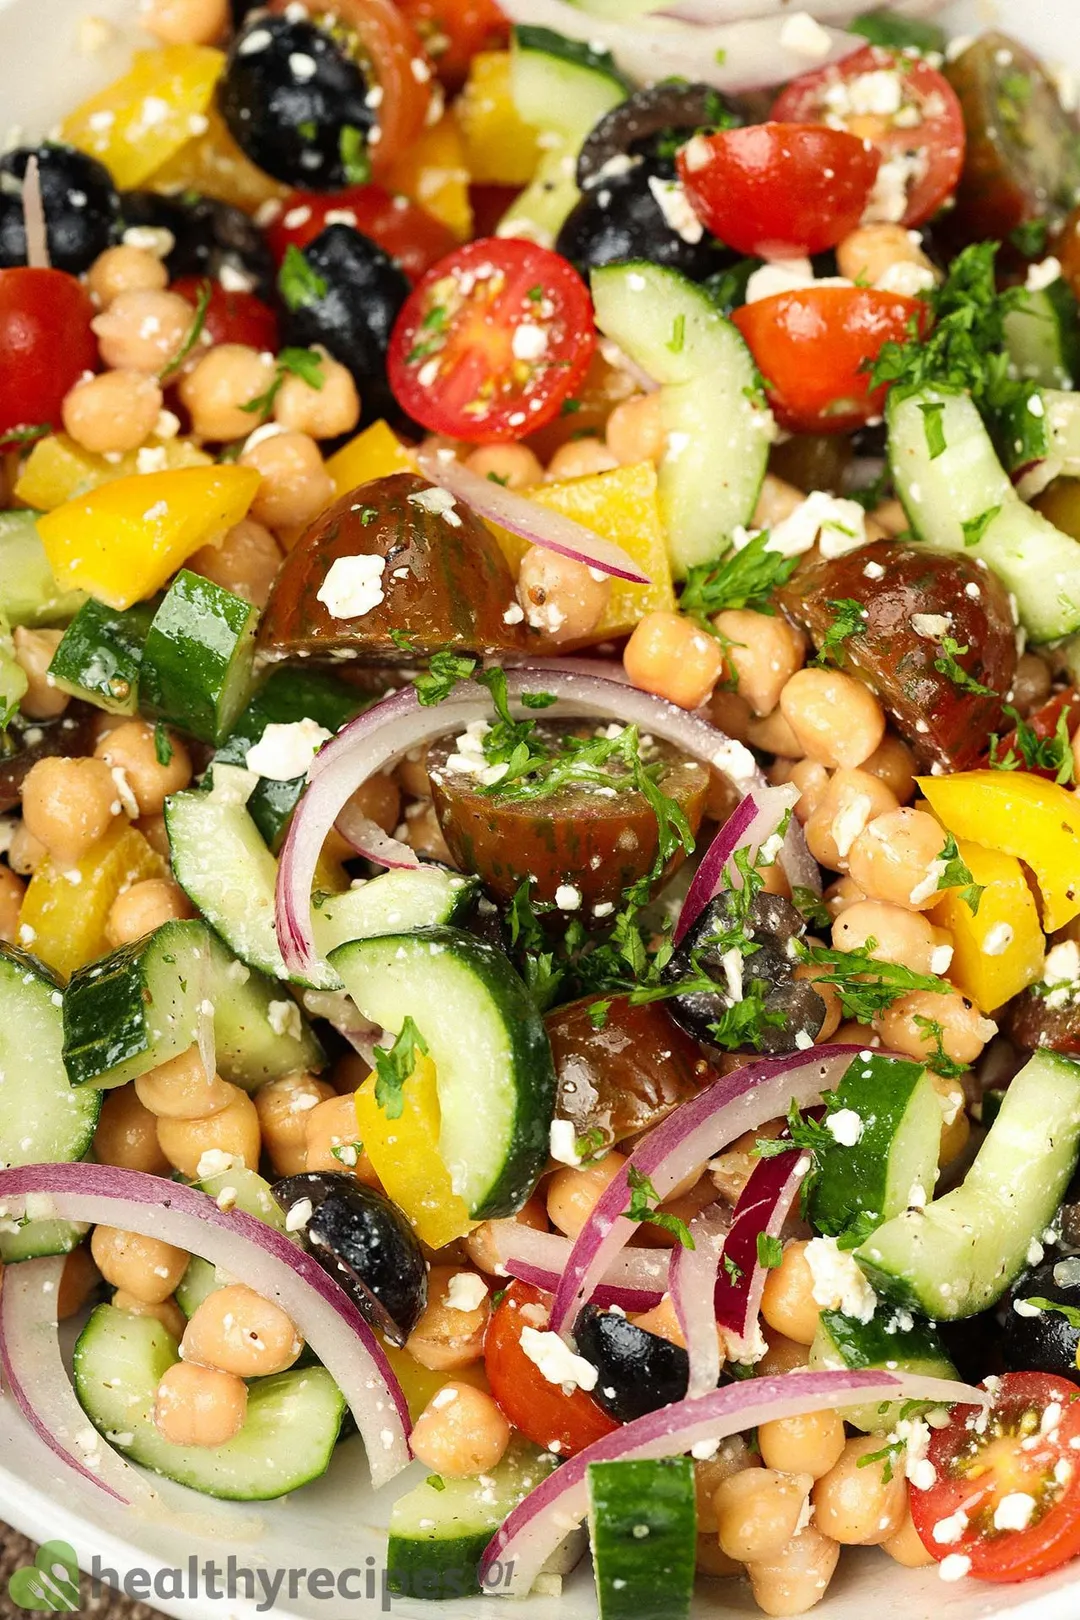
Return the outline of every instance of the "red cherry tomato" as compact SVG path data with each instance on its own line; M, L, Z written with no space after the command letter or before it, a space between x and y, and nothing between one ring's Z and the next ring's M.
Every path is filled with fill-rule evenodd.
M428 271L402 307L390 341L387 372L394 395L405 411L430 431L469 441L492 442L521 439L551 419L584 376L595 345L592 305L586 285L568 262L558 254L522 239L478 239L444 258Z
M582 1389L576 1389L567 1396L561 1385L550 1383L521 1347L520 1338L525 1327L546 1331L551 1298L536 1288L515 1280L508 1289L489 1320L485 1343L485 1369L493 1396L508 1420L537 1445L555 1449L564 1457L572 1455L619 1427Z
M505 49L509 38L509 23L493 0L398 0L401 8L414 24L444 84L456 90L465 80L472 57L478 52Z
M452 250L457 240L449 229L415 202L373 183L331 194L295 191L282 201L276 218L267 229L267 241L277 261L282 261L290 244L302 250L331 223L347 223L372 240L397 261L414 283L430 266Z
M964 162L965 130L960 102L947 80L922 58L908 58L898 51L870 45L834 65L800 76L782 91L771 112L773 120L824 123L872 142L886 165L898 159L897 180L906 183L906 207L889 208L886 201L880 214L910 227L928 220L957 186Z
M860 224L881 159L853 135L816 124L764 123L695 137L679 151L677 169L695 211L711 232L739 253L775 259L813 254L834 246Z
M1024 720L1024 748L1019 747L1018 729L1014 726L995 743L992 756L998 762L1009 760L1015 761L1014 768L1028 771L1052 781L1057 779L1063 766L1068 766L1071 756L1069 739L1080 721L1080 694L1074 686L1052 696ZM1009 710L1010 715L1015 716L1016 710Z
M1080 1554L1080 1389L1070 1380L1036 1371L1004 1374L985 1425L973 1426L979 1409L969 1406L955 1406L948 1427L932 1430L928 1454L938 1478L928 1490L910 1489L910 1507L916 1531L927 1550L940 1561L952 1553L968 1559L972 1577L1002 1583L1042 1576ZM1020 1498L998 1516L1007 1523L995 1524L999 1504L1008 1497ZM1028 1520L1023 1528L1010 1527L1024 1517Z
M254 294L243 291L229 291L213 280L205 318L205 329L214 344L227 343L246 345L260 350L276 353L279 347L278 321L275 312ZM207 283L203 278L190 276L180 278L170 287L197 307L201 290Z
M74 276L54 269L16 267L0 270L0 442L14 430L42 425L59 426L63 398L84 371L97 369L99 359L97 343L89 325L96 312L89 295Z
M913 316L925 326L930 318L925 304L913 298L868 288L823 286L779 294L736 309L731 317L745 338L764 377L770 404L782 427L795 433L832 433L852 430L880 413L886 388L871 389L867 367L886 342L906 339Z

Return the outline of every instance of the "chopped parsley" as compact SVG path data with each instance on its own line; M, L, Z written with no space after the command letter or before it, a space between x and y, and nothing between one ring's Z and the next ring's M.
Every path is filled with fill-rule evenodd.
M339 136L339 154L343 168L346 186L366 185L371 180L371 164L364 132L355 126L344 125Z
M324 297L328 290L327 282L312 267L296 244L289 244L278 275L278 288L287 307L292 311L311 305Z
M445 1491L445 1481L441 1475L433 1473L427 1476L425 1482L429 1487L439 1492Z
M831 662L839 666L845 662L844 642L865 630L866 608L856 599L831 599L826 603L834 616L826 629L813 664L823 666Z
M679 603L681 610L695 618L712 633L716 633L711 619L722 610L750 608L762 613L775 614L775 609L770 600L773 593L789 581L798 563L798 558L789 558L768 549L768 532L762 531L740 549L731 548L717 563L691 566Z
M1054 734L1050 737L1040 737L1033 726L1022 718L1014 707L1005 705L1004 713L1015 722L1015 734L1006 754L1000 754L1001 739L994 733L990 739L989 765L996 770L1014 770L1024 768L1034 771L1051 770L1058 785L1069 786L1075 781L1075 763L1069 732L1070 706L1066 705L1059 714Z
M756 1242L758 1264L765 1269L776 1269L781 1265L783 1257L783 1246L781 1241L778 1237L772 1236L763 1231L759 1231Z
M934 1048L932 1057L926 1058L926 1066L943 1078L949 1079L956 1078L968 1071L969 1065L961 1064L950 1058L944 1049L944 1029L940 1021L915 1013L914 1022Z
M969 868L960 855L955 837L949 832L939 858L945 864L937 885L938 890L957 888L961 899L966 903L973 916L977 915L985 886L976 884Z
M971 547L977 545L985 534L987 529L1003 508L999 504L989 508L974 518L962 521L961 525L965 547Z
M158 373L158 381L165 382L171 380L179 371L200 340L205 326L208 309L212 294L212 286L209 280L204 280L200 285L193 319L179 351Z
M795 884L792 889L792 902L810 928L830 929L834 920L825 901L812 890Z
M934 668L949 679L960 691L979 696L995 696L993 689L979 682L958 662L959 658L967 654L970 650L969 644L960 645L953 636L946 635L941 638L940 645L942 650L939 656L934 659Z
M1044 1312L1054 1312L1063 1316L1070 1327L1080 1330L1080 1308L1074 1307L1064 1303L1052 1301L1041 1297L1032 1297L1021 1302Z
M159 721L154 727L153 735L155 756L157 763L163 767L168 766L172 759L174 751L173 744L166 726Z
M1010 231L1008 239L1011 245L1024 256L1033 259L1040 259L1046 252L1050 230L1050 221L1044 217L1023 222Z
M737 1286L744 1274L742 1268L730 1255L722 1254L722 1265L726 1276L733 1286Z
M685 314L679 313L673 323L672 336L665 346L674 354L681 353L684 347L685 339Z
M24 445L33 443L51 435L53 430L50 424L46 423L13 427L0 433L0 448L16 445Z
M591 1004L588 1009L587 1015L593 1029L599 1031L605 1029L612 1005L610 1000L601 999Z
M607 1143L603 1130L598 1127L593 1127L575 1139L575 1152L579 1160L583 1164L591 1163L605 1152Z
M428 1055L428 1045L411 1017L406 1016L401 1031L390 1048L375 1047L373 1051L376 1071L375 1100L388 1119L400 1119L403 1109L402 1091L405 1083L417 1066L417 1054Z
M943 424L944 400L920 403L919 408L924 418L924 430L930 461L937 459L947 448Z
M951 986L937 976L917 973L903 965L879 961L867 953L877 945L873 938L867 938L865 950L842 951L822 946L811 946L799 941L798 953L802 960L824 970L815 977L835 988L845 1018L870 1025L874 1018L887 1009L900 997L912 991L920 990L941 994L949 993Z
M622 1212L623 1217L639 1223L652 1224L672 1234L684 1249L693 1250L696 1245L686 1225L680 1218L657 1208L659 1197L650 1179L632 1165L628 1168L628 1184L630 1191L630 1203L628 1208Z
M454 653L448 650L442 650L432 655L428 669L416 678L414 685L418 700L422 706L434 706L445 700L460 681L470 679L476 668L476 659L469 656Z
M323 356L314 350L300 347L287 347L278 354L274 377L265 391L240 407L242 411L266 420L271 414L278 394L287 376L296 375L317 392L324 387Z

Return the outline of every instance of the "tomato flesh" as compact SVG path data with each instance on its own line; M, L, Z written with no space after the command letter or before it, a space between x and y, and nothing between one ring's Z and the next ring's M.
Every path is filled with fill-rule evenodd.
M280 210L267 232L268 246L280 264L290 245L302 250L331 223L348 223L394 258L413 282L456 245L452 231L416 203L373 183L331 194L294 191L280 203Z
M521 1347L521 1332L526 1326L545 1332L552 1300L539 1289L515 1280L506 1291L490 1318L485 1339L485 1368L493 1396L509 1422L536 1444L557 1451L566 1458L620 1427L579 1387L567 1395L561 1385L550 1383Z
M402 10L413 23L443 82L450 89L458 89L466 78L472 57L479 52L505 49L509 36L509 23L493 0L398 0Z
M15 267L0 270L0 441L20 428L43 426L59 427L63 397L84 372L98 368L98 346L90 325L97 311L88 293L74 276L54 269Z
M860 224L881 158L854 135L818 124L766 123L694 137L678 154L677 169L696 213L715 236L740 253L773 259L813 254L834 246Z
M209 285L211 290L205 316L205 329L213 344L229 343L249 346L259 350L276 353L279 347L278 321L274 310L251 292L225 290L220 283L195 276L178 278L170 287L197 308L203 287Z
M979 1408L954 1406L948 1427L932 1430L928 1454L938 1478L928 1490L911 1489L910 1503L914 1526L925 1547L940 1561L953 1554L970 1561L968 1571L974 1578L997 1582L1019 1581L1046 1574L1080 1553L1080 1390L1075 1383L1050 1373L1009 1373L1000 1378L993 1405L981 1433L975 1426Z
M497 442L521 439L551 419L584 376L596 343L588 288L571 265L558 254L523 240L486 238L468 244L435 264L418 284L400 312L388 350L388 378L396 398L409 415L431 431L474 442Z

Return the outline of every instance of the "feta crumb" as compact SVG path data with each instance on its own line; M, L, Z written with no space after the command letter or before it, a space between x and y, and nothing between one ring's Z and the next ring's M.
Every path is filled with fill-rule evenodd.
M1007 922L1000 922L991 927L984 939L982 947L982 953L991 956L1002 956L1012 943L1014 938L1014 930Z
M681 182L677 180L669 180L651 174L648 178L648 186L666 223L672 231L688 244L697 244L703 239L704 226L691 206Z
M948 614L913 613L910 620L912 627L917 635L924 639L937 640L949 633L952 626L952 617Z
M788 557L805 554L818 539L822 557L833 560L866 544L865 511L857 502L833 496L824 491L814 491L785 519L773 527L766 548Z
M582 899L581 890L570 884L560 884L557 888L555 894L555 903L559 910L566 911L573 911L580 908Z
M558 1334L526 1326L521 1330L520 1347L549 1383L561 1385L568 1394L576 1387L590 1392L598 1382L598 1371L591 1363L571 1351Z
M304 1231L313 1213L313 1204L309 1198L300 1199L290 1207L285 1216L285 1227L288 1232Z
M335 559L317 593L317 599L324 603L332 617L339 619L361 618L384 601L382 581L386 565L386 559L377 555L359 554ZM409 501L420 501L418 495L409 497Z
M829 56L831 49L831 36L809 12L796 12L785 20L778 37L779 46L808 61L822 61Z
M246 769L268 780L286 781L305 776L313 758L332 733L310 718L288 723L268 723L261 737L245 754Z
M516 359L527 362L539 359L545 352L548 340L546 331L541 327L529 322L524 322L515 328L511 343L512 353Z
M456 1273L450 1277L442 1302L448 1309L464 1312L476 1311L487 1298L487 1289L481 1277L477 1273L464 1271Z
M447 490L433 486L408 495L407 499L409 503L433 515L443 517L451 527L461 527L462 520L456 509L455 497Z
M301 1015L299 1006L291 999L285 1000L271 1000L267 1010L267 1020L273 1032L280 1037L289 1036L299 1041L302 1033Z
M837 1310L863 1323L869 1322L874 1314L876 1299L873 1289L850 1253L838 1249L837 1239L830 1237L818 1237L809 1241L804 1255L811 1272L813 1300L822 1308Z
M524 611L519 603L515 601L510 604L503 614L503 624L512 625L520 623L524 620Z
M1026 1529L1037 1507L1036 1498L1025 1492L1019 1491L1009 1493L1000 1499L994 1511L993 1523L996 1530L1022 1531Z
M549 1129L549 1155L558 1162L573 1166L579 1165L582 1159L576 1148L576 1132L573 1122L566 1119L556 1118L551 1121Z
M1060 260L1053 255L1028 267L1025 290L1035 292L1044 290L1062 276L1062 266Z
M200 1157L196 1167L196 1179L200 1181L212 1176L223 1173L233 1168L236 1162L233 1155L217 1148L213 1148L204 1151Z
M1074 940L1066 940L1052 947L1045 959L1043 971L1043 978L1046 983L1073 983L1080 977L1080 946Z
M970 1557L960 1554L950 1554L939 1565L939 1575L942 1580L948 1582L955 1582L967 1576L970 1571L971 1565Z
M746 304L751 304L782 293L803 290L814 285L815 279L813 266L809 258L798 257L768 261L748 277L745 295Z
M862 1118L855 1110L845 1107L827 1115L824 1123L838 1145L851 1147L857 1144L862 1136L864 1128Z
M932 1539L939 1545L953 1545L961 1539L968 1526L968 1515L961 1507L951 1515L936 1522L932 1529Z

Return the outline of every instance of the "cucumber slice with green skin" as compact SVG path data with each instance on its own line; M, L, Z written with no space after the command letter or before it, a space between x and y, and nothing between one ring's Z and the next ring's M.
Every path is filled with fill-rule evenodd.
M906 1210L878 1229L854 1254L879 1296L935 1319L964 1318L987 1309L1000 1298L1023 1269L1032 1239L1039 1239L1057 1211L1080 1152L1080 1066L1055 1052L1037 1051L1010 1084L988 1134L961 1185L924 1208Z
M399 1033L406 1017L411 1016L423 1035L436 1068L441 1117L439 1151L450 1172L453 1188L477 1220L514 1213L526 1201L547 1161L556 1086L551 1050L543 1022L523 982L500 952L473 936L446 926L344 943L330 954L331 962L362 1015L393 1034Z
M209 744L223 742L250 697L258 610L251 603L195 573L182 569L172 582L149 628L143 655L140 700L144 713L165 721Z
M867 1324L831 1311L822 1312L809 1355L810 1369L848 1369L885 1368L948 1380L959 1376L933 1324L883 1305ZM894 1429L905 1402L863 1403L842 1410L844 1420L866 1433L887 1433Z
M439 1601L480 1593L478 1567L485 1548L498 1527L525 1496L549 1474L557 1459L524 1441L516 1440L497 1467L481 1478L429 1478L398 1499L391 1510L387 1562L388 1590L403 1596Z
M423 864L415 868L390 870L341 894L316 896L313 908L313 926L316 943L324 956L340 945L353 940L400 932L404 929L454 924L468 909L478 887L478 879Z
M50 568L36 526L36 514L29 511L0 511L0 615L5 616L10 624L31 627L50 626L67 623L86 600L85 592L64 591L58 586Z
M1074 393L1048 388L1034 389L1000 418L995 427L995 435L1004 465L1012 477L1018 479L1017 488L1022 497L1029 499L1042 492L1055 478L1063 475L1073 477L1080 476L1080 398Z
M195 1185L215 1200L228 1188L234 1196L233 1207L264 1222L294 1241L299 1241L286 1233L284 1212L273 1197L269 1183L254 1171L240 1165L201 1180ZM212 1263L197 1255L192 1257L173 1294L178 1305L189 1318L208 1295L224 1284Z
M1060 278L1039 291L1024 291L1017 307L1005 317L1005 338L1011 366L1017 376L1049 389L1068 390L1080 375L1080 340L1077 302L1064 279Z
M774 427L751 354L735 326L725 318L703 290L676 271L637 261L594 269L591 282L598 327L661 386L660 405L666 448L658 470L660 507L675 575L682 579L691 567L714 562L728 547L735 528L750 523L761 486Z
M66 630L50 664L48 673L59 688L114 714L135 715L139 704L139 682L144 646L155 610L154 603L140 603L127 610L116 610L92 598L84 603Z
M12 946L0 943L0 1163L5 1166L76 1161L84 1155L91 1145L101 1103L100 1095L79 1090L70 1085L63 1058L63 997L61 983L43 964Z
M1019 620L1033 642L1058 639L1080 627L1080 545L1020 500L996 454L978 411L968 396L928 387L898 400L894 390L887 407L889 458L895 486L917 536L944 551L966 553L984 560L1016 598ZM928 424L935 422L935 440L944 439L944 449L933 457L928 439Z
M947 41L946 33L936 24L899 15L887 6L881 6L854 17L848 25L848 32L859 34L871 44L899 49L911 48L922 53L935 52L944 54Z
M855 1226L867 1233L909 1206L915 1196L930 1197L936 1180L941 1131L941 1105L928 1073L917 1063L870 1053L852 1062L837 1089L836 1110L852 1110L861 1121L859 1139L850 1147L836 1141L816 1154L818 1173L810 1193L809 1218L816 1230L835 1237Z
M213 934L208 933L217 1070L224 1079L252 1092L268 1081L301 1070L317 1073L326 1066L326 1055L306 1018L280 984L236 959Z
M178 1358L177 1344L157 1320L102 1305L95 1309L76 1343L73 1362L74 1389L89 1420L123 1455L157 1473L211 1496L231 1500L270 1500L294 1490L324 1473L334 1450L346 1405L329 1374L321 1366L296 1369L249 1382L245 1425L234 1439L214 1448L180 1446L166 1441L155 1428L152 1415L157 1386L166 1371Z
M589 1523L600 1620L685 1620L689 1616L695 1569L697 1527L693 1461L687 1457L593 1463L588 1466Z
M32 1217L18 1221L9 1221L0 1213L0 1261L7 1265L43 1257L70 1253L82 1240L88 1229L85 1224L44 1217ZM9 1231L3 1229L9 1225L14 1229Z
M6 619L0 614L0 734L5 732L29 686L27 675L17 659L9 625Z

